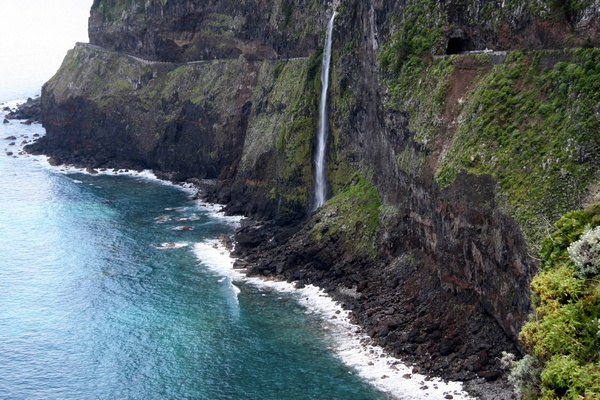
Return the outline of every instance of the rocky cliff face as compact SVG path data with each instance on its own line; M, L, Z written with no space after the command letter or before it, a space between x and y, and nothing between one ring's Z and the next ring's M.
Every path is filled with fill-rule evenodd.
M318 46L321 30L318 22L326 16L327 8L317 1L301 1L281 0L273 2L255 1L226 2L220 1L153 1L95 1L92 7L89 23L90 42L104 47L154 60L177 62L195 60L234 59L243 54L249 59L271 59L307 56Z
M122 2L95 0L90 17L90 45L80 44L69 53L58 73L43 88L42 105L47 136L30 148L79 165L151 168L177 181L192 178L216 180L205 196L227 204L229 211L276 222L274 226L246 228L239 233L239 250L251 272L321 285L355 311L356 317L381 344L402 357L412 357L439 374L464 379L498 376L500 350L511 350L530 309L528 284L536 269L535 246L546 224L597 192L600 116L597 81L600 70L600 56L596 50L552 51L566 47L599 45L599 1L455 1L317 1L223 1L155 0ZM312 156L317 120L322 39L333 6L339 11L335 22L330 111L331 137L327 166L333 198L312 216L308 214L312 180ZM544 51L447 55L483 49ZM530 175L540 187L531 187Z

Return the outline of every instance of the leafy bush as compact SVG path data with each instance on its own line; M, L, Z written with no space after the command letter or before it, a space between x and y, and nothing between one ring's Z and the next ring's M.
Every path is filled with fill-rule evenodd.
M600 226L593 229L586 229L579 240L571 244L568 249L570 257L577 267L577 275L583 277L591 277L600 273Z
M521 362L512 363L511 381L525 398L560 399L600 399L600 326L600 281L585 278L589 273L583 273L570 253L576 253L576 258L581 258L587 272L596 261L600 252L589 251L600 242L600 204L595 204L586 210L567 213L556 224L556 231L544 240L540 254L543 269L534 278L531 284L534 312L519 335L528 354ZM599 227L592 230L586 227Z
M597 217L593 211L580 210L570 212L561 217L555 225L556 231L546 237L542 243L542 248L540 251L540 256L542 260L542 269L556 265L557 262L566 260L569 256L567 250L570 244L577 240L581 235L587 226L595 222ZM600 210L597 210L596 214L600 215Z
M571 356L567 355L556 355L546 365L544 370L541 375L541 379L543 384L542 398L546 398L553 399L557 397L576 400L585 399L597 399L600 392L600 368L592 363L583 363Z

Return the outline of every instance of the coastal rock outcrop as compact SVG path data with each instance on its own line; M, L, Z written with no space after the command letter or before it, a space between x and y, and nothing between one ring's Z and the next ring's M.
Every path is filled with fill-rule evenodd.
M15 110L12 110L7 114L4 122L8 123L10 119L26 120L29 123L37 123L41 122L42 115L41 112L41 100L40 96L35 98L28 98L26 102L19 104Z
M547 223L597 193L598 150L595 78L600 69L598 18L599 1L574 1L565 6L550 0L520 2L456 1L276 1L222 2L181 0L120 2L95 0L90 17L90 44L77 44L42 92L42 113L47 135L26 149L47 154L63 162L92 167L153 168L160 176L174 180L211 179L202 196L227 205L227 210L261 220L262 224L245 226L238 232L237 251L249 273L322 286L352 310L355 318L379 344L400 357L419 362L420 368L448 378L493 380L501 376L500 351L518 352L517 335L530 310L529 283L538 266L534 252ZM333 198L309 216L312 187L312 158L317 121L322 44L325 27L334 7L339 12L335 22L329 111L331 131L327 172ZM565 47L589 48L570 52Z

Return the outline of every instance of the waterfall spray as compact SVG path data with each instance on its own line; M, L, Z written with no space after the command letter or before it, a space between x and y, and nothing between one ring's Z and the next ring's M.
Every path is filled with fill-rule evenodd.
M313 209L315 210L324 204L326 200L327 194L326 163L326 154L328 134L327 95L329 84L329 75L331 56L332 35L334 19L337 12L334 11L327 28L322 62L321 83L321 95L319 111L319 124L317 134L317 146L315 156L315 187Z

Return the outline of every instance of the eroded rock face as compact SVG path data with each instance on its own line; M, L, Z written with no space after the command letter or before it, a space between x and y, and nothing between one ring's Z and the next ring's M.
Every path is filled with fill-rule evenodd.
M493 261L488 263L489 270L477 261L448 253L426 254L414 246L419 244L390 241L385 244L404 245L403 249L395 249L396 253L374 259L353 256L347 252L344 235L330 236L325 242L315 241L313 236L315 224L325 216L317 214L298 231L291 233L279 227L243 228L238 235L244 239L237 244L236 254L244 259L244 265L250 274L296 282L300 285L313 284L320 286L334 298L352 311L355 321L362 325L375 342L402 359L417 363L419 372L431 372L449 379L467 380L501 373L501 351L519 352L514 342L499 326L492 313L498 305L497 298L511 295L507 291L483 304L478 290L488 290L495 285L484 280L496 279L516 285L509 290L518 290L519 280L525 280L526 273L519 278L507 280L506 271L498 271ZM521 293L513 293L519 296L512 309L528 308ZM471 275L487 273L488 277ZM502 303L506 306L508 301L503 298Z
M237 58L241 53L254 60L309 56L319 44L323 24L336 2L276 0L269 2L255 0L242 2L175 0L136 0L126 3L109 0L94 1L89 21L89 37L92 44L154 60L176 62L198 60ZM507 1L500 4L489 1L466 1L445 0L436 7L436 12L428 18L437 19L444 30L444 38L433 48L436 54L455 53L474 50L555 49L579 45L588 38L596 44L600 41L598 22L600 15L599 1L574 1L570 10L550 1ZM378 34L377 40L384 41L387 32L394 30L397 22L411 3L377 0L363 4L369 11L368 30ZM357 8L357 3L350 3L344 7ZM359 27L356 20L352 20L353 30Z
M208 199L225 203L229 211L273 222L262 228L247 227L239 232L238 252L251 273L320 285L346 304L375 340L397 355L421 362L425 368L451 378L498 377L500 351L515 351L517 335L530 310L528 283L537 268L517 223L497 205L496 181L489 176L460 175L453 185L441 190L434 177L435 167L452 138L458 105L446 107L439 124L448 126L438 144L424 144L410 127L417 115L390 105L386 72L379 67L383 45L394 40L399 21L410 13L411 2L350 0L339 7L334 30L330 123L332 132L328 170L335 195L351 187L356 173L367 177L380 194L382 206L394 211L386 214L380 210L374 256L352 252L354 238L324 221L339 221L339 211L332 205L308 216L312 177L313 136L316 130L321 41L333 4L326 1L217 1L155 0L124 2L95 0L90 19L90 40L100 48L80 44L68 55L58 74L43 87L42 110L47 136L28 149L52 155L55 160L93 167L111 166L153 169L170 179L216 179L204 194ZM589 41L598 44L599 1L571 15L551 20L517 2L506 1L506 9L487 1L445 2L431 18L439 18L441 31L429 53L422 55L426 63L436 55L473 50L560 48ZM447 95L455 104L477 81L478 74L492 67L463 58ZM398 161L408 151L427 162L409 169ZM359 221L352 232L360 232L365 221Z
M257 0L237 2L221 1L163 0L136 0L125 5L114 1L96 1L92 7L89 23L89 37L92 44L154 60L177 62L196 60L234 59L243 54L250 60L286 58L308 56L317 45L320 34L319 26L302 19L310 15L312 21L319 21L327 11L327 5L323 2L281 0L273 2L266 2Z

